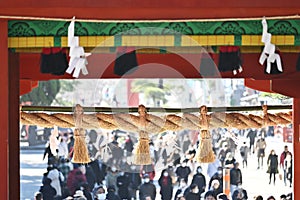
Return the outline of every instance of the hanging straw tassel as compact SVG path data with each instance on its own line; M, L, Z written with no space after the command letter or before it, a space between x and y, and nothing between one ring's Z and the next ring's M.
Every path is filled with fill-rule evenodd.
M147 112L145 106L141 105L139 105L138 112L140 117L139 122L139 128L140 130L139 135L139 139L136 149L135 147L134 158L134 164L139 165L147 165L152 163L150 153L149 136L147 132L146 131L147 122L146 118L147 116Z
M212 149L212 142L210 132L207 130L201 130L200 137L201 137L198 149L196 156L196 158L197 162L202 163L211 163L215 161L215 157L214 153Z
M201 128L200 135L200 141L197 153L196 154L196 161L202 163L211 163L215 161L215 156L213 151L212 144L211 136L209 130L209 122L207 116L207 107L205 106L201 106L200 109L200 123L202 130Z
M134 164L139 165L147 165L152 163L151 159L150 152L149 138L147 133L143 131L140 131L139 136L139 140L137 146L135 150L134 159Z
M83 108L78 104L75 106L74 117L75 123L74 138L75 139L74 144L74 148L72 162L75 163L85 164L90 162L90 158L89 158L87 146L85 140L85 131L82 127L83 112Z
M90 162L90 157L89 159L88 151L85 140L85 130L83 129L75 129L74 134L75 141L74 142L74 149L72 161L74 163L78 163L85 164Z

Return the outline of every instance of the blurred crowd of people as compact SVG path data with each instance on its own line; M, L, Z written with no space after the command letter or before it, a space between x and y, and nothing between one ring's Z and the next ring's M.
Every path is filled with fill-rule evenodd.
M150 142L150 153L153 163L149 165L133 165L133 152L137 139L132 135L122 132L102 133L92 130L87 132L86 142L90 154L91 162L84 165L72 163L72 158L74 139L72 131L59 133L56 129L52 131L43 158L47 159L48 165L47 169L43 176L42 185L35 195L35 199L53 200L70 199L92 200L96 199L121 200L126 199L155 200L158 196L163 200L192 200L196 199L215 200L223 199L242 200L248 199L247 189L243 187L243 176L240 167L246 168L248 164L248 155L257 154L257 169L263 169L264 160L269 168L266 169L269 174L269 184L276 184L276 175L279 174L279 168L283 170L282 179L286 185L292 186L292 154L286 145L279 157L273 149L266 158L266 135L264 130L249 129L241 131L231 132L225 129L215 129L211 131L213 147L216 157L215 162L208 164L205 168L194 160L199 143L197 131L183 131L177 134L173 133L158 136ZM226 170L229 174L228 181L230 194L226 194L224 187L228 184L223 182ZM292 199L291 194L283 195L276 199L284 200ZM241 163L237 162L236 156L242 157ZM255 199L262 200L262 196L258 195ZM267 200L276 200L271 195Z

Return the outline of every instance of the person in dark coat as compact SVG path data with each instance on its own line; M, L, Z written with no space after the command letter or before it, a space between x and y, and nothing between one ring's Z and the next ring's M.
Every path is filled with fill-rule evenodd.
M255 200L263 200L263 197L261 195L257 195L259 196L256 196Z
M247 167L248 161L247 162L249 151L250 151L245 141L244 141L242 146L240 148L240 154L243 160L242 161L243 168L246 167Z
M94 158L98 151L94 144L94 142L93 144L90 140L87 144L88 153L91 158Z
M150 195L146 195L146 196L140 198L140 200L152 200L151 196Z
M213 195L215 194L211 191L207 191L204 196L204 200L209 200L207 199L212 200L216 200L216 196Z
M154 164L150 164L146 165L142 165L141 168L140 173L141 177L144 177L145 174L148 174L151 182L153 182L153 181L155 177L155 171Z
M183 142L182 147L182 152L185 153L187 152L189 147L191 143L190 138L189 140L189 135L187 134L183 134L182 139Z
M225 193L222 193L217 196L217 200L229 200L229 199Z
M97 184L100 185L102 184L102 182L105 178L106 174L106 170L107 166L99 160L97 159L93 160L89 163L89 164L93 170L93 171L95 175L95 179Z
M87 180L88 186L87 188L89 192L91 192L95 185L96 181L96 176L94 172L92 167L90 165L86 165L86 173L85 175Z
M117 180L118 194L121 199L130 199L129 190L129 186L130 182L129 175L127 173L121 172L120 171L119 177L118 175L116 182Z
M160 177L158 181L158 182L160 186L160 192L162 199L163 200L171 200L173 193L172 179L167 170L168 169L163 169Z
M275 197L271 195L271 196L268 197L267 200L275 200Z
M234 191L232 195L232 200L246 200L248 199L247 192L245 189L243 189L241 185L239 185L237 190Z
M56 190L50 185L51 183L51 179L47 178L44 178L42 183L44 184L41 186L39 191L41 192L43 196L43 200L53 200L56 194Z
M202 173L202 167L200 166L197 167L197 171L196 173L193 177L191 184L196 184L198 187L200 196L205 190L206 186L206 179L204 175Z
M265 156L265 151L266 145L267 145L265 140L263 136L261 136L256 142L257 155L258 159L258 168L256 169L260 169L260 166L262 169L263 165L263 160Z
M113 186L108 186L107 190L108 192L106 196L106 200L121 200L121 198L116 194L115 187Z
M180 154L179 150L176 149L174 152L173 156L172 154L173 166L176 166L180 164Z
M43 161L46 157L47 155L48 159L48 165L53 164L53 161L56 161L56 159L52 152L51 151L50 147L50 143L47 143L45 149L44 148Z
M94 188L92 193L93 195L94 200L105 200L106 198L106 191L103 185L98 185L100 186L97 186Z
M124 152L123 150L119 145L119 143L115 140L116 141L112 141L110 144L109 142L109 146L111 150L112 154L112 158L118 161L116 162L119 162L122 158L123 154L124 156Z
M189 168L187 165L187 160L184 160L181 165L182 166L178 166L175 172L178 178L177 182L178 181L181 179L184 179L186 183L188 183L188 179L189 175L191 172L190 166Z
M126 150L128 156L129 156L131 155L134 148L134 144L129 134L128 136L127 134L124 147L124 150Z
M86 183L82 183L81 188L81 189L83 192L83 193L87 200L93 200L92 193L91 195L91 190L89 185L86 181Z
M177 198L180 197L181 194L184 196L189 192L190 188L184 180L185 179L181 179L179 182L178 188L175 194L174 199L175 200L179 199ZM186 194L185 192L186 190Z
M68 147L69 155L72 155L73 147L74 147L75 139L72 131L70 134L69 132L69 138Z
M223 169L222 167L218 167L217 171L211 178L208 185L209 190L212 186L212 181L214 180L218 180L220 184L220 188L223 188Z
M200 195L198 187L196 184L192 184L190 187L190 191L185 195L187 196L185 196L187 200L198 200L200 199Z
M100 173L99 176L100 174L99 179L100 180L102 184L104 179L105 181L105 178L107 174L107 166L104 162L99 160L98 163L99 161L98 165L99 164Z
M267 162L268 166L268 170L267 173L269 173L269 184L271 184L271 179L273 174L273 182L275 186L276 176L277 172L278 174L278 164L279 164L278 160L278 156L276 155L274 150L271 150L270 154L269 154Z
M168 156L166 148L166 145L164 145L162 152L161 158L162 157L164 167L166 165L167 165Z
M43 194L40 192L36 192L34 195L34 200L43 200Z
M70 172L67 179L67 187L69 190L71 195L74 195L75 191L80 188L81 184L87 182L87 180L85 174L80 170L78 165L74 165L74 169L71 171Z
M219 186L221 185L220 184L218 180L216 179L212 181L212 185L210 189L210 191L212 191L214 195L214 196L218 197L216 196L220 194L223 192L223 188Z
M281 153L280 158L280 166L283 170L283 177L285 185L286 185L287 180L288 168L286 165L288 163L285 163L286 156L289 154L291 155L291 153L288 149L288 147L286 144L284 147L284 151Z
M125 172L125 174L127 174L129 181L129 193L131 200L132 198L136 199L136 192L138 189L141 183L141 178L139 172L138 174L138 170L135 165L131 165L130 167L130 171L129 172Z
M39 191L37 192L35 192L34 196L34 200L43 200L43 194Z
M156 196L156 189L155 185L151 182L150 181L149 175L147 174L145 174L143 178L144 178L144 183L140 186L139 193L139 197L142 198L149 195L149 197L150 195L152 200L155 200Z
M233 155L232 152L228 152L226 155L225 161L224 164L225 167L232 168L233 167L235 162L236 162L236 160Z
M249 149L251 153L251 150L254 155L255 148L254 146L256 135L257 137L257 130L253 128L254 129L250 129L246 137L249 138Z
M287 180L289 180L290 186L291 188L292 186L293 176L292 172L293 172L292 166L293 168L293 158L291 152L288 152L284 161L284 170L287 171Z
M237 161L235 164L234 162L234 166L230 171L230 191L233 193L238 187L238 185L242 184L242 174L240 169L239 168L239 164Z
M119 170L122 171L124 171L125 172L130 170L130 166L127 161L127 158L124 156L123 156L118 165L119 166Z

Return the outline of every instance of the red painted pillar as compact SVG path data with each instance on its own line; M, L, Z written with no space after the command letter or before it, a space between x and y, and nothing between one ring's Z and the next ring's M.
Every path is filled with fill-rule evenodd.
M8 67L9 65L9 97L9 107L8 105L9 111L9 132L8 136L9 154L8 153L9 159L9 199L20 199L20 193L15 191L20 191L20 175L19 171L20 167L20 161L19 159L20 155L20 151L19 130L20 132L19 123L19 104L20 106L19 97L20 97L19 92L20 91L19 86L19 54L15 53L9 52Z
M0 76L0 93L1 91L0 100L0 129L1 127L0 134L0 156L1 160L0 171L0 199L7 200L9 196L8 192L9 186L9 177L8 179L9 173L8 149L9 147L8 143L9 127L9 110L10 112L9 103L9 78L8 55L8 25L7 20L0 20L0 61L1 59L0 67L1 71ZM15 173L18 171L16 169Z
M127 82L127 94L128 106L131 107L137 107L139 104L139 94L135 92L133 92L131 91L131 87L133 80L134 79L128 79Z
M294 195L293 199L300 199L300 190L299 192L300 184L300 177L298 172L300 172L300 144L299 139L300 119L300 98L294 98L293 105L293 126L294 136L293 140L294 150L294 171L293 175L294 175L293 179L294 189Z

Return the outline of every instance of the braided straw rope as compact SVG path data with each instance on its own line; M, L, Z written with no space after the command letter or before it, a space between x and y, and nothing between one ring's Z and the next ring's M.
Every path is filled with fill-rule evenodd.
M260 20L263 18L261 17L246 17L242 18L216 18L210 19L212 18L203 19L171 19L173 20L165 19L152 19L148 20L140 19L141 20L133 19L135 20L113 19L110 20L106 19L75 19L75 20L79 22L83 22L110 23L130 23L141 22L145 23L160 22L208 22L237 21L256 20ZM66 18L43 17L29 16L20 16L4 15L0 15L0 19L24 20L40 20L61 21L69 21L74 20L74 19ZM266 16L265 18L268 20L299 19L300 17L297 13L293 15L279 16Z
M285 113L281 112L273 114L265 112L264 115L260 116L251 114L215 112L208 115L209 127L212 128L235 128L239 129L258 128L275 125L287 125L292 123L292 112ZM186 129L191 130L196 130L203 129L201 119L198 114L185 113L181 115L169 114L162 116L158 116L150 114L147 114L147 118L146 132L151 133L160 133L166 131L166 130L175 131ZM141 124L141 122L138 115L130 114L112 114L96 113L94 114L83 114L82 128L100 128L110 130L120 129L126 131L139 133ZM75 127L73 115L72 114L58 113L49 114L43 113L29 113L21 111L20 114L20 122L25 125L38 125L38 126L51 128L55 125L59 127L66 128Z

